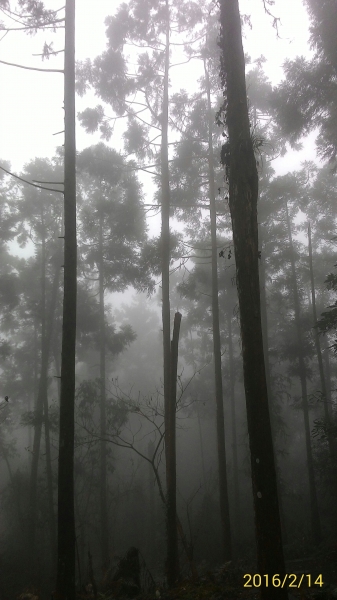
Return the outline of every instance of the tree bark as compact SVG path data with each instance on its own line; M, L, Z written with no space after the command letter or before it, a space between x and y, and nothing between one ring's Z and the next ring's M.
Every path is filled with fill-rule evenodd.
M101 534L101 562L103 571L107 570L109 558L108 516L107 507L107 470L106 447L106 389L105 391L106 379L105 326L104 286L104 268L103 245L103 214L102 207L100 207L99 224L99 301L100 323L100 435L101 439L100 444L100 512Z
M228 143L222 153L222 162L226 164L229 181L229 203L231 215L236 266L236 277L239 301L244 380L251 459L251 467L257 549L258 572L270 575L279 573L281 577L285 575L285 569L281 533L276 477L269 411L263 347L258 266L258 234L257 215L258 177L253 145L250 133L245 76L245 67L238 0L220 0L220 22L221 74L226 106L226 122L228 129ZM261 587L261 599L266 600L283 599L287 598L287 591L281 588Z
M153 471L151 462L155 451L155 446L153 440L148 441L147 454L149 461L148 466L148 480L147 484L148 490L148 507L147 530L146 543L147 555L150 565L155 562L157 549L156 548L156 512L155 489L155 483L153 479Z
M311 443L309 411L307 395L306 368L303 353L303 343L300 319L300 304L297 284L291 226L288 210L288 206L286 201L286 213L287 225L290 249L293 293L294 297L295 323L297 333L298 349L298 356L303 409L306 449L308 475L309 483L310 505L311 527L312 535L314 544L318 545L321 540L321 531L316 489L313 461Z
M232 317L229 311L227 313L228 336L229 352L229 374L230 392L231 414L232 447L233 472L234 494L234 504L235 526L236 540L240 539L241 528L240 527L240 497L239 478L238 455L237 435L236 428L236 413L235 390L235 376L233 351L232 328Z
M48 399L47 388L43 398L44 427L45 431L46 461L47 484L48 492L48 502L50 539L51 547L52 564L56 566L56 525L54 509L53 478L51 456L50 434L48 408ZM59 286L60 266L55 264L55 271L51 295L51 304L49 314L49 321L48 326L50 341L49 340L48 357L49 360L50 349L55 311L56 307Z
M168 112L169 108L168 95L169 81L170 17L168 0L166 0L166 30L164 78L163 84L162 121L161 150L161 240L162 272L162 312L163 334L164 382L165 440L167 502L166 510L167 514L167 561L166 565L168 585L172 588L178 576L177 555L176 510L175 512L176 498L175 463L173 464L173 454L175 458L175 448L171 445L175 443L175 432L172 437L170 422L171 402L171 388L170 384L171 374L170 312L169 281L170 247L170 195L168 153Z
M331 372L330 368L329 349L329 345L326 339L324 351L325 366L326 380L327 388L327 392L328 410L330 418L332 417L332 409L331 388Z
M215 386L216 414L217 448L218 460L219 494L221 522L222 536L222 558L224 562L231 560L232 556L231 532L228 493L226 455L225 432L223 398L220 330L219 313L218 286L218 275L216 229L215 183L214 170L213 138L212 133L214 116L212 113L209 76L206 64L206 60L204 58L204 68L206 83L208 118L208 161L209 189L212 260L211 258L212 272L212 319Z
M59 446L58 494L58 555L56 592L57 600L75 600L75 528L74 505L74 420L75 374L76 320L77 272L76 215L76 148L75 125L75 0L66 0L65 15L64 97L65 121L64 169L64 285L61 374L60 419Z
M44 400L47 395L49 354L50 342L50 336L46 336L46 254L45 247L46 243L45 236L44 211L42 206L41 211L41 225L42 229L41 252L41 353L41 360L40 375L37 398L35 408L35 419L36 421L34 429L33 448L30 479L29 498L29 534L28 538L31 551L30 557L32 562L31 567L35 573L35 561L36 553L35 549L36 535L37 503L37 483L42 429Z
M166 456L167 505L166 503L167 519L167 533L168 537L167 556L167 579L169 588L175 585L179 575L178 552L177 519L176 500L176 393L177 375L178 349L181 314L177 311L174 318L173 336L171 344L171 352L170 393L170 399L167 422L168 429L165 432Z
M336 448L333 437L330 430L331 424L328 403L328 399L326 381L324 371L323 361L319 335L317 327L317 318L316 301L314 277L313 266L312 244L311 239L311 227L309 222L308 231L309 263L310 270L311 290L312 308L314 328L313 329L320 376L322 394L323 398L324 416L327 428L328 443L330 456L333 460L336 456Z
M261 310L262 328L266 377L267 388L270 416L272 434L275 462L278 495L280 516L281 522L283 543L287 544L287 536L283 506L283 501L280 487L280 470L278 467L278 462L275 448L276 440L276 433L275 420L272 408L273 408L273 399L271 383L271 372L269 358L268 320L267 309L266 287L265 274L265 256L261 254L261 261L260 265L261 283L260 289L261 299Z
M34 431L33 451L32 456L30 484L30 495L29 510L30 514L29 533L29 546L31 550L32 561L35 555L34 551L35 543L37 508L37 482L42 430L42 424L44 421L45 432L46 454L46 462L48 497L49 520L51 551L53 561L55 564L56 549L55 520L53 502L53 495L48 418L48 372L50 352L59 281L59 267L56 267L51 293L50 306L46 317L46 244L43 207L41 213L41 221L43 231L42 236L41 259L41 368L37 399L35 409L37 420Z

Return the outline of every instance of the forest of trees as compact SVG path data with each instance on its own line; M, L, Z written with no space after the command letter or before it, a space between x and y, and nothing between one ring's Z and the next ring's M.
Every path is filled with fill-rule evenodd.
M274 86L265 72L267 58L252 59L244 49L245 29L251 27L249 15L240 14L239 0L129 0L113 7L105 19L106 45L102 54L76 62L76 0L55 9L48 1L0 0L0 33L21 37L43 31L47 38L39 58L64 62L62 69L47 68L44 61L37 70L62 73L64 87L64 140L49 157L32 157L18 173L5 155L0 160L0 600L45 600L152 598L196 600L259 598L263 600L337 598L337 280L336 266L337 178L337 0L302 0L309 18L311 56L284 60L282 81ZM282 175L272 162L304 147L311 132L316 136L314 156ZM172 84L173 68L183 63L196 71L194 88L179 89ZM279 36L278 1L260 0L275 36ZM87 133L88 145L81 150L76 148L76 129ZM64 35L64 49L53 50L53 35ZM32 67L0 60L10 70ZM150 233L151 218L161 217L157 232ZM76 96L89 105L76 114Z

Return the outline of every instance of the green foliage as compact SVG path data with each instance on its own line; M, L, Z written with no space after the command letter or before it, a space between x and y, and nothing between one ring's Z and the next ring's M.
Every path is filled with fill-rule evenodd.
M298 57L292 61L286 61L284 66L286 78L272 93L272 103L275 109L278 122L290 142L294 146L301 136L318 127L319 135L316 141L319 156L335 166L337 154L336 105L336 85L337 51L336 37L334 32L337 10L335 0L306 0L311 22L311 45L315 52L314 57L309 60L303 57Z

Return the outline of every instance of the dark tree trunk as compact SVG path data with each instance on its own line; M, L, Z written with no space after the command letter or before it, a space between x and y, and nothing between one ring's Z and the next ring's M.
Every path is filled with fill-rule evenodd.
M203 485L206 486L206 476L205 463L204 454L203 439L201 425L200 413L199 409L198 396L196 396L196 408L198 425L199 441L201 463L203 478Z
M106 447L106 389L105 391L106 379L105 330L104 284L104 268L103 245L103 212L100 206L99 227L99 300L100 322L100 435L101 439L100 444L100 511L101 533L101 561L103 572L107 569L109 560L108 516L107 507L107 470Z
M303 353L303 343L300 316L300 305L297 282L292 238L291 225L288 210L287 201L286 203L286 215L290 249L293 293L294 297L295 323L297 333L298 351L299 370L302 396L302 401L304 420L305 435L307 462L309 484L310 502L311 530L314 544L318 545L321 540L321 531L316 489L313 461L311 443L309 411L307 395L306 368Z
M239 540L241 531L240 524L240 497L239 478L238 455L237 435L236 428L236 412L235 389L235 375L233 350L232 329L232 316L230 312L227 312L228 337L229 351L229 374L230 392L231 414L232 451L233 469L234 497L234 503L235 527L236 539Z
M30 511L29 534L29 546L31 550L32 564L34 570L33 560L36 553L34 552L35 542L37 510L37 483L43 420L45 428L46 460L49 518L50 538L52 558L55 564L56 552L55 517L54 513L50 447L48 413L48 372L50 351L57 298L59 282L59 267L56 267L51 293L50 306L47 313L46 308L46 247L44 217L43 208L41 214L41 220L43 232L42 236L41 259L41 368L37 399L35 409L37 418L37 422L34 431L33 451L32 456L30 484Z
M261 252L261 261L260 266L261 284L260 288L261 302L261 313L264 353L266 374L266 378L268 398L271 424L273 443L275 460L279 506L282 530L283 543L287 544L287 536L283 506L280 482L280 470L278 467L277 455L275 450L276 436L276 429L273 408L273 399L271 383L271 372L269 358L268 320L267 309L266 284L265 277L265 261L264 252Z
M319 369L324 410L324 416L327 427L327 433L330 456L333 460L336 456L336 447L331 431L330 417L328 403L328 399L326 381L324 371L323 361L319 335L317 327L317 318L316 301L314 277L311 235L311 228L309 222L308 231L309 261L310 270L311 288L312 309L314 326L313 330Z
M174 318L173 336L171 344L171 358L170 363L171 367L170 376L170 395L167 419L167 430L165 430L165 441L167 449L166 458L167 501L167 524L168 536L167 559L167 581L170 588L176 583L179 575L178 552L177 520L176 501L176 394L177 374L178 352L179 334L180 330L181 314L177 311Z
M206 83L208 118L208 159L209 191L210 211L212 260L211 258L212 270L212 313L213 347L215 382L216 420L218 465L220 510L222 534L222 557L224 562L232 559L230 518L229 511L227 476L226 453L223 396L220 331L219 314L218 285L218 277L216 229L215 183L214 170L213 139L212 133L214 117L211 104L209 76L205 59L204 61L204 68Z
M75 375L76 317L77 273L76 216L76 149L75 126L75 0L66 0L65 17L64 103L65 115L64 178L64 286L61 373L60 420L59 445L58 494L58 555L56 600L75 600L75 528L74 505L74 421Z
M244 380L251 459L252 482L255 519L258 569L259 573L271 575L279 573L282 578L285 573L275 467L268 402L262 334L258 264L258 235L257 214L258 178L254 150L250 133L245 76L245 67L238 0L220 0L220 23L221 72L226 108L226 122L228 129L229 142L224 148L227 152L222 152L223 162L227 164L227 170L229 178L229 202L232 222L236 267L236 277L239 301ZM281 588L261 587L261 599L266 600L283 599L287 598L287 591Z
M148 490L147 517L147 531L146 542L147 554L150 566L156 559L156 513L155 490L155 482L153 478L153 470L151 462L149 462L148 465L148 484L147 482ZM152 440L148 442L147 456L150 461L152 461L155 451L155 446Z
M42 428L44 399L47 395L50 336L47 340L46 329L46 256L45 247L46 243L45 236L44 212L42 207L41 212L42 241L41 246L41 360L40 375L37 398L35 406L35 413L36 423L34 429L33 448L31 468L29 496L29 546L31 550L30 558L32 562L31 567L35 573L35 561L36 555L35 546L37 510L37 486Z
M163 88L162 117L161 154L161 244L162 266L162 312L163 334L164 382L165 439L166 476L167 494L167 576L169 588L173 586L178 576L178 566L176 520L175 506L176 502L175 459L175 437L170 430L171 385L170 386L171 370L170 315L169 280L170 250L170 195L168 153L168 116L169 104L168 100L170 35L169 27L170 19L168 0L166 0L166 31L165 60Z
M47 485L48 493L48 498L49 524L52 562L55 569L56 565L56 525L54 509L53 479L51 453L50 433L48 409L48 400L47 389L43 399L44 426L45 432L46 460ZM49 346L51 342L54 318L58 295L60 271L60 265L55 265L55 271L51 295L51 302L48 327L50 339ZM48 359L49 357L49 347L48 349Z
M331 372L330 368L329 349L329 345L327 341L326 340L325 345L324 352L325 366L327 394L328 407L328 411L331 419L332 413L332 409L331 388Z
M3 458L6 464L8 472L9 478L13 491L15 501L18 520L20 527L21 531L24 532L25 523L24 520L21 507L21 494L20 487L14 477L9 460L8 455L0 439L0 454Z

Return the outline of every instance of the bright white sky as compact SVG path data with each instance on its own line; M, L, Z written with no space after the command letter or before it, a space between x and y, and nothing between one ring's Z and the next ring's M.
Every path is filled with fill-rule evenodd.
M63 143L63 135L52 135L63 129L63 75L58 73L39 73L0 64L1 95L0 100L0 160L9 160L13 171L19 173L25 163L36 157L53 157L55 147ZM282 78L282 65L286 58L293 58L300 54L309 55L308 38L308 18L301 0L276 0L272 12L281 18L278 40L270 18L264 13L262 0L240 0L240 8L242 13L251 15L253 30L246 28L244 46L253 59L263 54L267 59L264 70L274 84ZM76 15L76 59L82 60L88 57L92 58L104 50L106 45L104 17L115 12L120 2L116 0L77 0ZM32 54L41 53L44 41L54 41L54 50L62 49L64 30L60 29L56 34L43 32L31 37L22 32L11 31L0 42L0 60L43 68L62 68L63 54L43 62ZM281 174L299 167L302 160L315 158L313 138L300 153L291 152L284 158L277 159L276 170ZM185 67L177 67L172 72L173 81L180 87L194 91L199 73L193 61ZM77 131L77 146L79 150L99 141L99 134L87 135L79 125ZM88 106L94 106L101 101L92 95L77 99L77 110L82 110ZM65 0L46 0L47 8L59 8ZM12 27L20 27L12 21ZM110 143L114 144L113 137Z

